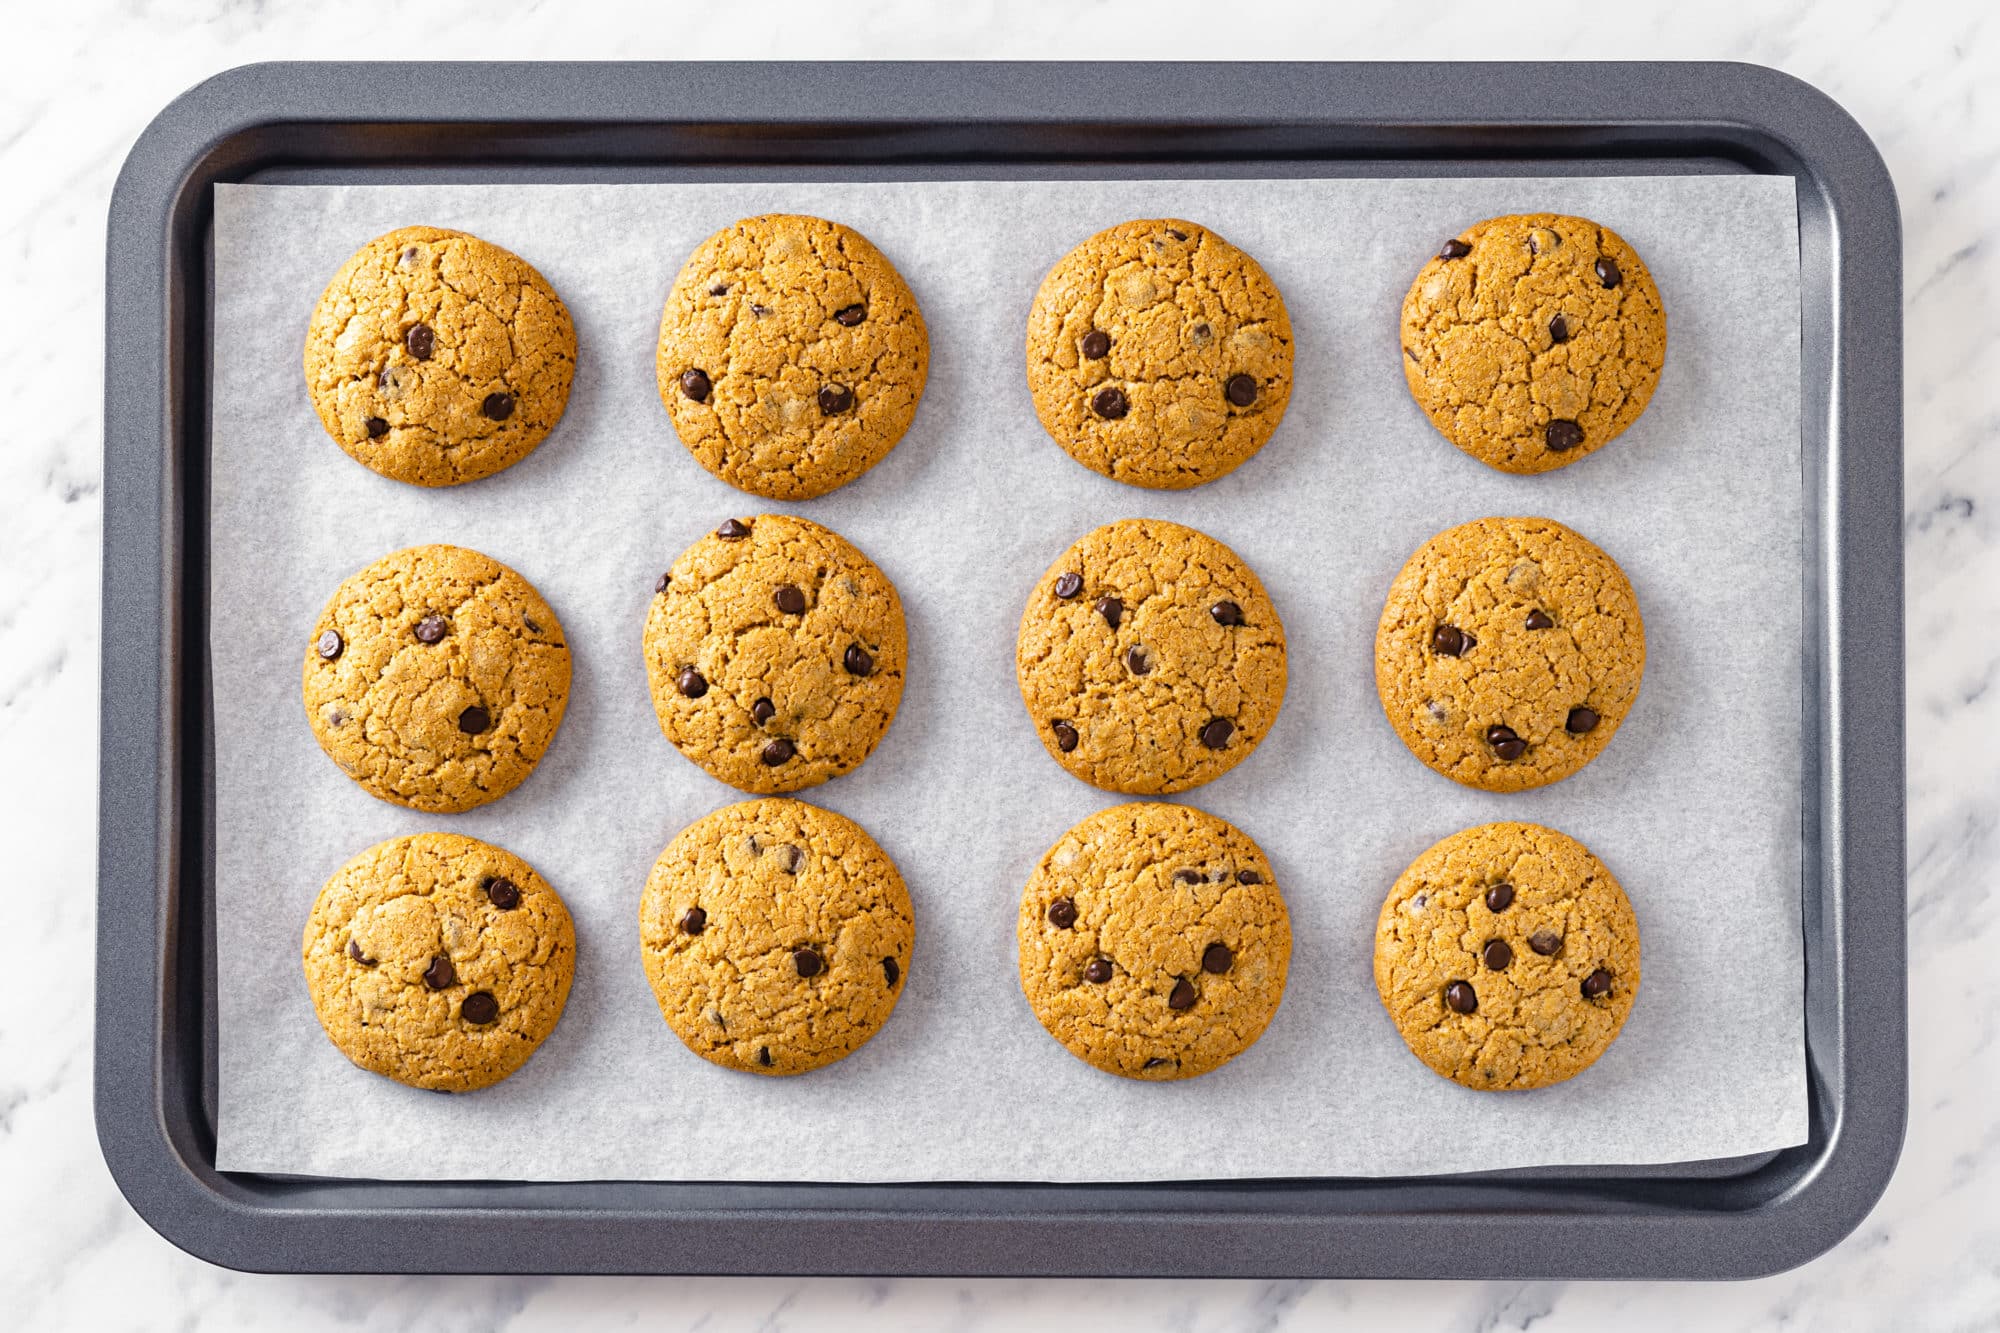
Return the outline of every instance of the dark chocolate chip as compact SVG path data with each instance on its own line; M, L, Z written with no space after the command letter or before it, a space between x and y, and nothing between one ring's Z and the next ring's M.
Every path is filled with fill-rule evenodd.
M319 656L328 661L333 661L340 657L344 649L344 642L341 635L336 630L328 629L321 634L316 641L315 648Z
M1129 410L1129 401L1123 391L1114 387L1107 387L1096 393L1091 400L1092 409L1098 417L1107 420L1117 420L1126 416Z
M709 294L713 296L722 296L728 293L729 288L727 283L720 283L709 288Z
M1129 671L1135 675L1142 676L1151 672L1153 663L1145 647L1139 644L1134 644L1126 651L1125 660Z
M683 932L692 935L700 935L705 931L707 924L707 915L704 909L697 905L688 909L683 915L680 921L680 927Z
M1081 340L1080 349L1083 357L1090 360L1101 359L1107 355L1111 345L1111 340L1108 334L1094 329L1085 334Z
M458 727L461 732L468 735L480 735L491 727L491 716L487 709L479 705L472 705L462 711L458 719Z
M1237 374L1227 380L1224 387L1225 397L1230 404L1239 407L1246 407L1254 403L1258 395L1259 387L1255 378L1247 374Z
M1470 1014L1477 1010L1477 997L1472 985L1463 981L1453 981L1445 988L1444 999L1447 1006L1455 1012L1462 1014Z
M1503 940L1495 939L1487 942L1481 953L1483 963L1490 970L1497 971L1504 970L1511 962L1514 956L1511 947Z
M1594 730L1600 721L1599 713L1587 706L1580 705L1571 709L1566 719L1565 728L1571 734L1582 735Z
M817 401L822 414L827 416L836 415L848 411L854 404L854 395L851 389L837 385L830 385L821 388L817 395Z
M1079 595L1083 585L1082 575L1074 572L1065 572L1056 579L1053 586L1053 592L1059 599L1070 600Z
M1585 998L1600 998L1609 994L1612 988L1613 978L1610 972L1599 967L1588 975L1581 984L1581 992Z
M387 433L390 427L386 419L378 417L368 417L364 424L369 439L378 439Z
M1204 952L1201 963L1202 969L1207 973L1220 975L1227 972L1233 963L1233 951L1225 944L1219 941L1210 944Z
M520 904L520 894L518 888L511 880L505 877L493 877L487 879L483 887L487 897L492 904L502 910L513 910Z
M796 752L794 744L789 739L777 738L767 743L760 752L761 761L767 766L774 767L780 766L793 758Z
M421 619L414 628L414 635L421 642L427 644L435 644L442 640L447 631L447 623L443 617L433 614Z
M1084 979L1094 984L1104 984L1112 978L1113 968L1109 960L1099 957L1091 960L1084 969Z
M787 615L800 615L806 610L806 596L796 585L786 584L777 588L773 596L774 603L780 612Z
M1545 441L1548 448L1555 452L1565 452L1580 446L1584 441L1584 432L1576 421L1564 419L1552 419L1545 429Z
M1492 886L1485 894L1485 902L1490 911L1497 913L1505 910L1512 905L1516 895L1514 887L1509 883L1504 882Z
M1554 622L1545 612L1539 609L1535 609L1530 612L1525 620L1525 628L1531 631L1545 630L1553 627Z
M1149 1057L1142 1066L1142 1069L1150 1069L1166 1065L1170 1061L1164 1057Z
M1187 240L1187 234L1177 229L1171 228L1167 228L1167 234L1177 241L1183 241Z
M1048 921L1058 929L1071 929L1077 920L1077 910L1072 898L1061 898L1052 903L1048 908L1046 914Z
M1552 239L1553 243L1549 249L1559 248L1562 243L1562 238L1558 233L1538 229L1529 231L1527 239L1527 246L1532 254L1538 255L1542 252L1541 236L1546 235Z
M1431 647L1436 654L1441 656L1456 657L1461 656L1468 646L1468 636L1455 626L1444 624L1435 628L1431 638Z
M781 869L786 873L796 875L804 863L805 853L801 848L791 844L783 844L776 849Z
M366 955L361 949L357 941L350 937L346 951L348 956L354 961L366 967L372 967L377 964L377 960Z
M686 398L698 403L707 401L712 389L711 379L705 371L698 368L690 368L682 373L679 379L680 390Z
M1058 721L1052 724L1052 729L1059 751L1065 753L1074 752L1081 738L1075 728L1067 722Z
M1548 328L1552 343L1559 345L1568 342L1571 335L1569 327L1563 315L1557 314L1551 318Z
M751 532L751 526L739 519L731 518L724 521L714 532L717 537L726 540L740 540L748 537Z
M1504 761L1518 760L1525 752L1527 745L1511 728L1504 725L1495 725L1488 728L1486 738L1498 758Z
M848 673L857 677L866 677L873 673L875 666L875 658L858 643L848 646L843 656L843 665Z
M1229 718L1217 718L1209 720L1200 730L1199 739L1203 745L1212 750L1220 750L1227 747L1235 729L1235 724Z
M1263 882L1263 878L1257 870L1243 870L1237 873L1238 883L1244 885L1256 885Z
M1528 941L1531 948L1537 955L1548 956L1556 954L1562 947L1563 941L1561 936L1546 928L1540 928L1531 934Z
M435 336L433 330L425 324L419 323L412 326L406 333L404 339L406 348L411 356L419 362L428 361L433 355L435 347Z
M658 576L655 585L655 590L656 594L665 593L668 589L670 585L671 579L670 573L663 573Z
M1471 246L1462 240L1454 238L1445 242L1438 253L1438 257L1447 260L1461 258L1471 253Z
M538 634L542 631L542 627L531 617L524 615L523 620L524 626L532 633Z
M684 696L691 699L698 699L704 696L709 687L705 677L693 667L687 667L676 677L676 688Z
M455 968L449 958L439 954L433 958L423 973L421 978L431 990L441 990L454 985L457 979Z
M766 697L761 697L753 703L750 710L754 723L760 727L770 721L775 715L776 710L772 701Z
M493 421L498 422L508 419L515 410L516 400L511 394L495 393L486 397L482 403L482 414Z
M895 958L886 956L881 960L886 983L891 989L896 986L900 978L900 966Z
M475 991L466 997L461 1005L461 1016L468 1022L481 1025L492 1023L498 1018L499 1007L496 999L489 991Z
M1198 884L1203 882L1205 877L1200 870L1189 868L1183 868L1175 872L1173 876L1173 882L1180 884Z
M1244 621L1241 607L1235 601L1223 600L1215 603L1209 608L1212 619L1219 625L1227 627L1244 625Z
M1111 628L1115 630L1120 626L1124 609L1123 601L1116 597L1106 596L1098 600L1094 606L1094 610L1101 615Z
M803 978L809 978L821 972L824 967L824 962L820 954L810 947L802 947L793 952L792 961L797 975Z
M1177 981L1168 998L1168 1003L1171 1010L1184 1011L1193 1007L1196 1001L1196 991L1192 983L1187 978L1182 978Z
M773 1062L769 1048L767 1046L760 1048L758 1059L761 1066L770 1067Z
M1600 257L1593 266L1595 274L1605 288L1616 288L1622 280L1622 275L1616 263L1608 257Z
M866 316L866 310L864 305L857 303L842 308L834 313L833 317L837 323L845 327L854 327L863 322Z

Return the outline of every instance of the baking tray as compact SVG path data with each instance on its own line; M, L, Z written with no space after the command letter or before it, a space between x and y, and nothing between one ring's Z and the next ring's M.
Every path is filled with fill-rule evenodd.
M251 65L217 76L170 104L141 136L119 176L109 217L96 1107L99 1142L115 1179L139 1214L182 1249L232 1268L287 1271L1719 1278L1768 1274L1808 1260L1853 1230L1887 1185L1906 1115L1900 216L1887 170L1861 128L1824 94L1777 71L1734 64L296 64ZM212 736L207 643L207 461L211 186L223 182L316 183L1022 178L1713 174L1785 174L1798 182L1803 428L1803 914L1810 1139L1800 1147L1733 1161L1398 1179L1318 1178L1125 1185L392 1182L288 1178L216 1171Z

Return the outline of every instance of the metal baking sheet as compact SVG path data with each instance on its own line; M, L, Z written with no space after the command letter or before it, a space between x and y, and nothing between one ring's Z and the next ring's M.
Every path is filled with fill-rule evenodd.
M1904 1104L1901 925L1900 390L1897 215L1884 172L1864 136L1827 100L1780 74L1730 66L1397 66L847 66L254 66L205 85L165 112L134 152L114 198L108 346L105 714L99 1018L99 1121L108 1161L140 1212L177 1242L221 1263L295 1269L1716 1276L1774 1270L1822 1250L1858 1221L1893 1166ZM207 194L216 181L879 179L1040 176L1676 174L1748 170L1794 178L1800 204L1808 633L1803 638L1806 1005L1813 1114L1810 1142L1764 1159L1643 1171L1616 1168L1417 1180L1306 1179L1119 1186L969 1185L466 1184L297 1181L214 1171L211 791L205 637ZM424 1225L439 1206L474 1210L449 1230Z

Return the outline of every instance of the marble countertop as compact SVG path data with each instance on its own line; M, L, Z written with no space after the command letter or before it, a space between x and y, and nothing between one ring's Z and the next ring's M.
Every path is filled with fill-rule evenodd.
M622 0L291 6L256 0L74 0L10 13L10 75L0 89L0 351L8 407L0 470L0 818L12 870L0 1012L0 1309L25 1328L418 1326L437 1331L614 1326L769 1329L1003 1328L1058 1319L1097 1329L1273 1330L1388 1325L1484 1329L2000 1328L2000 1008L1982 962L2000 948L1996 824L2000 824L2000 643L2000 450L1993 366L2000 342L2000 21L1974 0L1688 0L1670 8L1550 0L1527 6L1439 0L1425 6L964 0L939 13L924 0L690 6ZM126 1207L98 1156L91 1116L90 1026L93 955L104 212L119 163L154 111L191 83L233 64L276 58L1265 58L1278 51L1293 58L1734 59L1773 65L1811 81L1843 103L1875 137L1905 209L1911 1086L1910 1131L1899 1171L1872 1216L1827 1255L1781 1276L1733 1285L1157 1281L296 1278L235 1274L182 1255Z

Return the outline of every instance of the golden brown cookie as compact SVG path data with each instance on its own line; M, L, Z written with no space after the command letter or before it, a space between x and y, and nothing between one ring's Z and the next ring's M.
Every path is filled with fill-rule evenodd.
M729 520L683 552L657 584L642 637L655 709L664 733L689 759L723 782L759 795L794 792L849 772L866 759L886 732L899 706L908 659L902 605L893 584L865 555L834 532L807 520L778 513Z
M1500 793L1534 788L1568 777L1596 757L1615 734L1639 692L1645 661L1645 631L1633 589L1619 566L1593 543L1555 521L1543 518L1487 518L1441 532L1413 553L1389 589L1376 638L1376 681L1386 715L1412 753L1436 771L1467 786Z
M336 273L313 312L303 358L308 388L322 425L346 453L384 477L428 487L454 485L491 475L526 457L549 433L563 414L573 377L577 346L571 316L548 282L529 264L508 251L465 233L430 227L405 227L374 239L354 254Z
M1529 823L1495 823L1468 829L1444 839L1419 856L1397 881L1381 907L1373 961L1378 992L1392 1020L1412 1051L1435 1072L1472 1089L1495 1090L1536 1088L1566 1080L1591 1065L1617 1037L1641 983L1639 932L1632 908L1616 879L1583 845L1554 830Z
M1501 216L1476 224L1453 239L1420 271L1405 300L1400 324L1405 373L1412 394L1439 430L1464 452L1504 472L1539 473L1561 468L1597 450L1631 425L1645 408L1658 382L1666 348L1666 323L1658 288L1635 250L1617 234L1587 219L1551 214Z
M486 1087L509 1076L527 1060L560 1019L573 977L576 938L564 902L530 865L504 849L455 834L432 832L392 839L365 850L335 873L318 895L303 936L303 965L314 1008L329 1038L357 1066L411 1086L454 1093Z
M693 1052L725 1068L770 1075L796 1074L834 1063L869 1041L890 1017L908 976L913 940L913 910L904 882L892 861L859 825L833 812L792 799L760 799L727 806L687 827L672 841L653 868L640 905L641 948L646 972L666 1022Z
M1283 299L1257 262L1203 226L1176 219L1132 221L1093 235L1057 263L1043 281L1030 312L1026 344L1028 382L1039 418L1050 435L1080 463L1112 479L1151 489L1184 489L1224 476L1257 452L1275 431L1290 398L1293 356L1292 331Z
M318 617L304 650L303 691L306 713L320 746L350 777L379 799L431 813L458 813L501 798L524 780L546 752L562 720L572 673L563 627L541 595L519 574L480 552L447 545L410 547L380 559L342 582Z
M1158 519L1132 519L1109 524L1084 535L1050 566L1027 599L1017 642L1017 678L1026 708L1048 753L1073 775L1101 789L1144 796L1184 791L1217 778L1247 757L1275 723L1287 686L1284 627L1254 572L1227 547L1198 531Z
M1288 912L1268 862L1255 843L1231 824L1190 806L1135 802L1098 812L1071 828L1042 859L1023 895L1017 931L1022 988L1039 1021L1070 1053L1104 1071L1135 1079L1168 1080L1198 1076L1226 1063L1258 1041L1283 997L1292 943Z
M814 498L860 476L886 456L910 426L926 383L929 349L925 323L912 292L890 262L865 238L849 227L814 217L774 214L744 219L708 238L688 259L668 295L660 327L656 364L660 395L687 449L715 476L751 494L787 501Z

